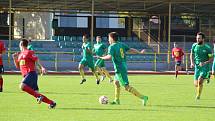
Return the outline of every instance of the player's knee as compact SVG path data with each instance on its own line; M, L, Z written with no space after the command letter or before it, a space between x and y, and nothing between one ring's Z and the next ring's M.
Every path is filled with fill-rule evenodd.
M84 69L83 68L82 65L79 65L78 68L80 70Z
M19 87L23 92L24 88L24 84L22 82L19 86Z
M117 88L121 87L120 86L119 81L115 81L114 83Z

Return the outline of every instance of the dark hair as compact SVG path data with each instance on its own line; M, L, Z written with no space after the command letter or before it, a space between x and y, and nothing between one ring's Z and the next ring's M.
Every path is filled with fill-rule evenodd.
M118 41L118 33L116 32L110 32L109 35L114 41Z
M20 41L22 46L27 47L28 45L28 40L27 39L23 39Z
M83 34L83 37L84 35L87 39L88 37L88 35L87 34Z
M198 32L197 35L201 35L203 40L204 38L205 40L205 34L202 32Z

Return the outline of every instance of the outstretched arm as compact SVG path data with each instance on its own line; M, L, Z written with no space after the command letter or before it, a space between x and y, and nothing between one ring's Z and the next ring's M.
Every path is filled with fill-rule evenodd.
M107 55L102 57L97 57L104 60L108 60L112 59L112 56L111 55Z
M144 54L145 52L145 50L144 49L140 51L136 50L138 49L130 48L128 51L128 53L135 54Z

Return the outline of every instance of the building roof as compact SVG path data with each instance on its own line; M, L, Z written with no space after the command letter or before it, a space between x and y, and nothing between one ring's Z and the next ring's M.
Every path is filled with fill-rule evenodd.
M171 2L172 6L172 14L187 13L189 13L201 15L210 15L208 14L214 15L215 12L214 7L215 9L215 4L214 0L94 0L95 6L94 8L95 12L101 12L105 13L106 12L113 12L137 14L168 14L169 8L169 2ZM51 12L58 11L65 12L69 12L73 11L78 12L90 12L92 7L92 0L11 0L12 10L15 11L32 11ZM0 0L0 10L3 11L8 11L9 9L9 0Z

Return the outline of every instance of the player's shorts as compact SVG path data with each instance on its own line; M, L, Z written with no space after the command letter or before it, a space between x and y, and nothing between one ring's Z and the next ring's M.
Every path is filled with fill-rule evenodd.
M0 74L3 74L4 73L4 69L3 65L0 65Z
M95 70L94 65L94 64L93 60L88 60L84 58L78 63L81 64L85 66L88 66L93 72Z
M201 78L206 79L210 78L209 65L204 65L203 67L195 66L194 80L198 80L199 77L203 77Z
M115 74L114 79L115 81L119 81L120 85L125 87L126 86L129 84L127 73L128 72L118 72L116 73Z
M95 68L96 66L101 67L105 67L105 64L103 59L98 59L95 64Z
M27 85L33 89L34 90L38 90L38 83L37 85L38 76L36 72L35 71L31 71L33 72L29 72L26 76L25 74L24 78L22 82L23 83Z
M177 66L181 66L181 61L176 61L175 64Z

